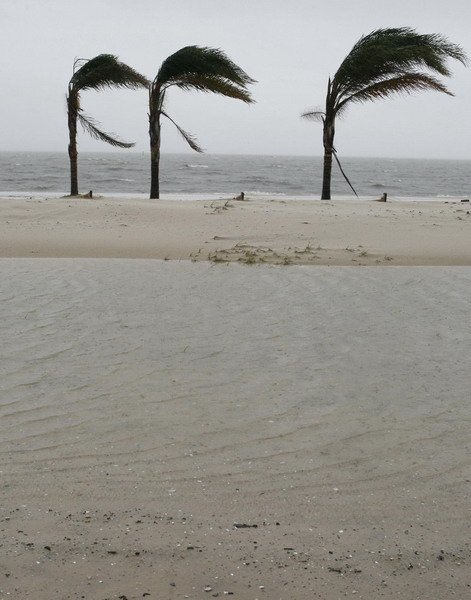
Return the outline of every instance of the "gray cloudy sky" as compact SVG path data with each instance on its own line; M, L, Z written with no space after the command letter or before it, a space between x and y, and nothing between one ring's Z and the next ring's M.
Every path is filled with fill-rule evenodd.
M252 89L257 105L248 106L232 99L173 90L166 109L182 127L195 134L208 153L224 153L322 155L321 125L304 121L299 116L304 110L322 105L327 81L358 38L374 29L395 26L410 26L422 33L441 33L463 47L471 59L471 2L467 0L397 0L390 2L379 0L185 0L0 0L0 150L67 150L65 95L75 56L91 58L101 53L111 53L152 79L165 58L182 47L193 44L220 48L259 82ZM445 82L456 97L430 92L351 107L337 127L336 147L342 156L426 157L471 159L471 69L452 62L453 76ZM143 91L85 92L82 97L82 108L103 123L103 127L136 144L136 152L148 152L147 93ZM163 133L163 152L191 152L168 122ZM90 139L80 131L80 151L108 151L112 148Z

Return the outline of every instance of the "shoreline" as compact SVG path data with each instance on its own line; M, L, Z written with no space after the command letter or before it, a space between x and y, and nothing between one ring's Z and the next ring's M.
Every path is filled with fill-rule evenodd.
M330 201L293 200L249 198L245 201L230 199L192 200L152 200L132 197L60 198L46 198L0 197L0 257L126 258L282 264L354 266L396 265L401 266L471 266L471 248L469 242L471 224L470 203L454 200L410 201L389 199L385 203L368 200L335 199Z

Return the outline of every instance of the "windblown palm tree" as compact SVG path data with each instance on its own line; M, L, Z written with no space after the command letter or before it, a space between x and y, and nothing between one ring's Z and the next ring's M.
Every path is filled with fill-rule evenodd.
M185 91L192 90L214 93L241 100L246 103L254 102L247 89L247 85L256 82L239 67L228 58L221 50L205 47L189 46L181 49L166 59L161 66L149 89L149 126L151 158L151 180L150 199L159 198L159 176L161 133L161 116L165 117L171 121L193 150L199 152L203 151L194 136L183 130L167 113L165 109L165 102L167 91L173 86Z
M446 65L447 58L455 59L465 65L467 61L466 54L460 46L451 43L444 37L438 34L421 35L411 28L391 28L376 30L360 39L342 63L332 80L328 82L325 110L315 110L304 113L302 117L323 121L324 162L322 199L330 199L332 156L336 159L343 174L349 184L353 188L344 173L338 160L334 146L335 124L336 118L344 113L349 104L385 98L397 93L408 93L430 89L453 95L437 78L423 71L424 69L443 76L451 76L450 72Z
M141 87L147 88L149 84L148 80L130 67L123 63L118 61L117 57L109 54L101 54L90 60L76 59L74 63L74 72L68 86L67 104L68 114L69 143L68 150L70 162L71 186L71 195L78 195L77 142L77 120L81 123L84 130L94 138L105 142L113 146L123 148L131 148L134 144L121 141L113 134L106 133L99 128L99 124L94 119L83 112L80 103L80 92L90 89L98 91L114 87L134 89Z

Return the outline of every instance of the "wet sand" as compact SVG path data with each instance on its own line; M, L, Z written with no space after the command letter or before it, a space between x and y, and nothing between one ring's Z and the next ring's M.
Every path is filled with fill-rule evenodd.
M367 268L220 264L152 260L38 259L0 259L1 402L0 443L2 479L0 541L2 552L0 598L44 600L231 597L243 599L382 598L465 598L469 592L470 533L469 304L471 269L467 267L383 267Z

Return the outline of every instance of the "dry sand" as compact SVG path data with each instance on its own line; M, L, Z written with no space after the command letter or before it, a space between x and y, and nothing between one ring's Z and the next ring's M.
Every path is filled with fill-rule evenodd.
M75 257L142 258L212 260L327 265L389 264L400 265L471 265L471 208L469 203L453 202L378 202L338 200L332 202L263 200L245 201L160 201L108 198L86 199L11 199L0 199L0 257Z
M2 201L0 251L0 258L0 483L0 599L73 600L201 599L231 597L243 600L338 600L343 598L466 599L470 593L471 532L470 385L470 267L390 265L470 265L469 217L466 204L335 202L330 203L232 202L157 202L129 200L8 200ZM286 266L152 260L147 257L258 261L309 263ZM362 269L312 265L376 265Z

